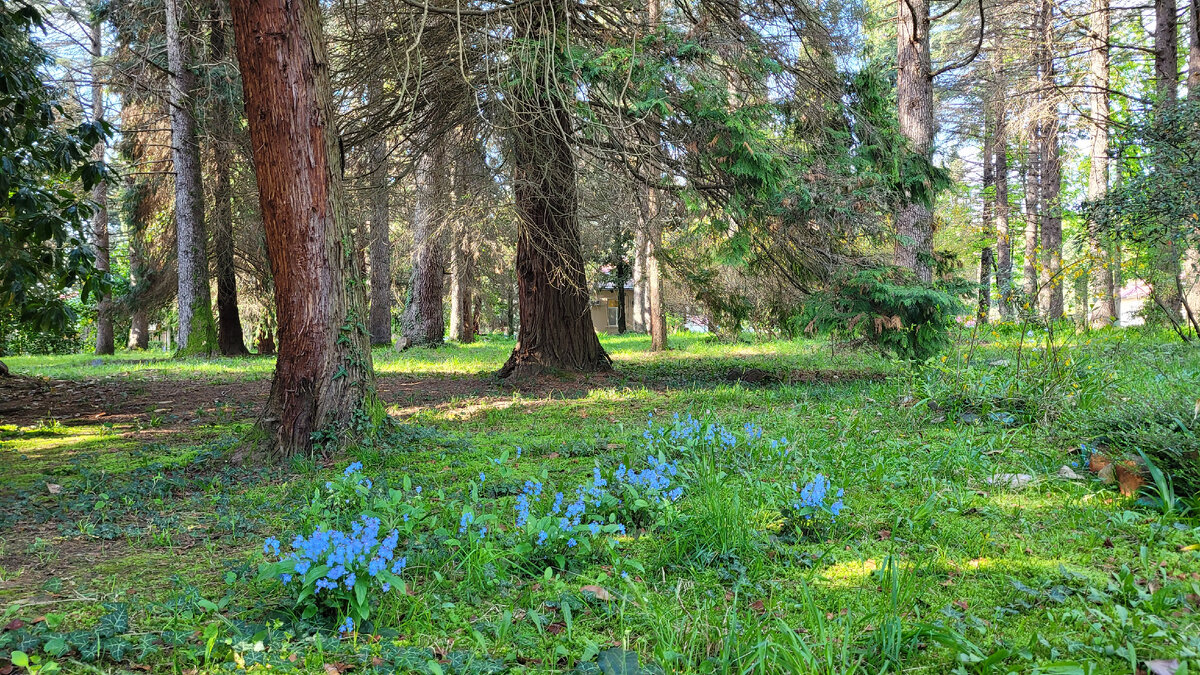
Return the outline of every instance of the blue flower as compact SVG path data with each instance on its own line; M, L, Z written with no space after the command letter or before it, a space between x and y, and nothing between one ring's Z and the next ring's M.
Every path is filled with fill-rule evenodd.
M466 532L469 526L474 520L474 515L469 511L464 511L460 520L460 524L459 533L462 534Z
M543 530L539 532L539 535L536 541L536 546L542 546L547 541L549 534Z
M344 621L339 628L339 633L346 634L353 632L354 628L354 622L351 617L347 616Z
M346 467L343 475L347 477L362 470L363 466L361 462L354 462Z
M567 547L571 548L575 547L577 544L576 540L573 538L569 538L567 542Z
M267 537L264 543L263 550L264 554L270 554L278 555L280 543L279 540L273 537Z

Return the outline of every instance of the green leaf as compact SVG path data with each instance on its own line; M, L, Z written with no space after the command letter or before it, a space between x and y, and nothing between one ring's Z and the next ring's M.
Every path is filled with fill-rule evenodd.
M605 675L642 675L643 671L640 665L637 653L619 648L611 648L600 652L598 656L598 664L601 671Z
M42 649L51 656L59 657L68 652L71 648L63 637L55 637L45 643Z

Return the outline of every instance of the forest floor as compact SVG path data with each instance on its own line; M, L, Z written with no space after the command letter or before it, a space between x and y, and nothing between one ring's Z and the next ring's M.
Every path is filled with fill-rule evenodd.
M1200 351L1149 330L1026 332L1012 326L961 334L947 354L915 369L867 349L839 350L826 340L720 342L707 336L673 336L671 352L651 354L646 336L604 337L616 369L601 375L541 378L513 387L493 378L513 344L499 337L435 350L374 351L379 390L392 422L335 454L279 466L238 466L226 460L251 431L269 389L272 359L171 359L144 354L5 357L16 378L0 381L0 671L18 649L66 672L212 672L255 667L284 672L779 672L1156 673L1200 656L1200 509L1183 474L1171 486L1140 465L1147 484L1130 497L1089 470L1099 456L1134 458L1138 449L1196 440ZM366 584L358 602L371 613L351 631L338 631L356 592L325 591L318 606L259 567L280 557L263 542L278 538L285 556L295 536L349 524L365 511L400 529L404 588ZM560 530L556 491L583 510L580 522ZM833 483L825 501L798 491L820 474ZM831 518L837 488L845 507Z

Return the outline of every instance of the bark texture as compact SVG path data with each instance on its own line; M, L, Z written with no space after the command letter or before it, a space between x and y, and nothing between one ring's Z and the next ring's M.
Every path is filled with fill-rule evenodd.
M450 339L466 344L474 341L478 326L478 318L475 312L475 305L477 282L477 257L476 245L469 227L460 222L455 224L451 249L451 280Z
M1058 107L1059 98L1056 88L1055 68L1051 46L1054 42L1052 0L1043 0L1041 7L1041 27L1043 31L1039 51L1041 88L1046 98L1041 139L1041 226L1040 239L1042 256L1040 276L1042 315L1050 321L1063 317L1062 239L1061 176L1061 155Z
M1165 111L1176 104L1179 78L1178 71L1178 25L1176 0L1154 0L1156 20L1154 38L1155 87L1156 91L1155 106L1157 111ZM1179 247L1171 237L1161 237L1152 250L1154 269L1151 282L1153 300L1162 308L1147 312L1147 318L1153 320L1166 310L1176 322L1182 319L1182 300L1180 279L1181 267ZM1171 224L1163 223L1169 231Z
M401 320L401 333L396 342L397 349L401 350L416 346L435 347L442 345L445 333L445 321L443 313L443 299L445 263L444 230L445 205L449 190L445 145L440 141L430 145L419 160L415 171L416 197L412 221L414 241L413 265L407 302Z
M1003 84L1003 70L998 71L997 97L993 100L997 108L995 113L996 127L993 143L994 157L995 202L994 211L996 242L996 284L999 295L999 312L1002 319L1010 319L1013 315L1014 292L1013 285L1012 237L1010 225L1010 209L1008 187L1007 112L1004 100L1006 89Z
M1108 158L1109 88L1109 51L1110 15L1109 0L1093 0L1089 36L1090 48L1088 84L1090 88L1090 164L1087 197L1092 201L1103 199L1107 193L1109 165ZM1087 225L1090 270L1088 283L1091 305L1089 323L1092 328L1102 328L1112 324L1117 318L1113 299L1114 291L1111 262L1107 246L1100 234L1096 223L1090 220Z
M634 235L634 259L631 271L632 293L632 304L631 329L636 332L649 332L649 311L647 278L645 272L648 242L648 236L639 214L639 225Z
M182 40L196 31L182 0L166 0L166 42L168 62L172 157L175 175L175 216L178 266L178 315L179 321L178 354L212 355L216 345L216 332L212 314L207 255L207 240L204 217L204 206L194 105L195 80L191 50Z
M1041 157L1040 126L1035 122L1026 154L1026 164L1024 168L1025 216L1022 294L1024 307L1028 313L1036 313L1038 305L1038 269L1037 258L1039 237L1040 211L1040 175Z
M372 174L370 200L370 242L369 249L370 271L370 306L369 327L372 345L391 344L392 307L393 303L391 262L390 219L388 183L389 166L386 136L381 133L371 139L368 149ZM374 79L369 83L368 99L379 99L382 95L382 85L380 79Z
M233 150L235 142L233 124L234 117L233 107L229 99L232 80L224 71L218 81L223 88L211 93L213 178L213 248L217 290L218 348L223 356L241 356L249 353L245 344L238 302L234 248L231 174L234 161ZM218 4L213 6L210 24L211 61L223 63L227 56L227 38L228 26Z
M312 452L314 431L340 429L375 389L368 334L360 328L365 318L365 297L358 260L351 245L352 231L345 211L340 154L333 121L333 103L318 0L233 0L231 6L268 251L275 287L275 306L279 324L279 352L270 397L258 426L266 435L265 450L277 457Z
M899 7L898 29L897 88L898 115L900 132L909 141L912 151L927 158L932 156L933 126L933 95L930 48L930 17L928 0L903 0L897 3ZM897 238L894 251L894 261L897 266L912 270L920 281L929 282L932 278L932 260L933 214L929 207L910 197L896 216Z
M107 183L102 181L93 187L91 197L95 205L91 221L96 270L103 273L110 272L109 216L108 212ZM103 80L100 64L102 56L102 23L98 20L93 20L90 29L92 65L91 70L92 83L91 87L92 119L98 121L104 118ZM98 302L97 311L95 353L99 355L112 355L115 350L112 315L113 307L111 295L106 293ZM101 141L94 150L94 157L100 161L104 158L105 144Z

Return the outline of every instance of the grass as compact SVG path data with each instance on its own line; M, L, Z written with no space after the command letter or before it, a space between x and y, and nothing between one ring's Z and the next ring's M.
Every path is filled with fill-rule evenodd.
M438 350L374 351L382 389L400 381L411 387L388 399L399 426L332 457L275 467L234 467L223 460L253 420L254 400L233 411L153 424L150 410L107 427L69 418L0 430L0 594L4 623L20 618L27 625L0 633L0 655L21 645L68 670L115 669L139 663L157 672L213 672L268 663L272 670L380 672L624 672L613 665L635 654L644 672L962 672L1129 673L1147 659L1196 659L1200 653L1200 532L1190 494L1169 514L1147 496L1128 498L1096 479L1062 480L1058 468L1080 463L1092 416L1119 413L1123 401L1197 391L1200 352L1142 330L1022 335L1012 327L959 336L956 349L918 370L868 351L833 351L826 340L718 342L700 336L676 336L671 353L651 354L645 336L604 337L617 373L510 391L490 379L513 345L502 338ZM430 511L406 541L408 593L372 594L371 633L337 636L340 611L304 618L280 583L258 576L264 538L290 539L315 527L306 504L353 461L363 462L362 475L397 489L396 502ZM671 425L675 412L726 426L737 439L733 447L674 442L656 447L678 463L682 497L635 514L636 498L614 508L631 527L614 551L559 546L560 559L522 548L512 509L526 479L569 493L600 468L612 483L616 465L644 468L646 423ZM98 367L86 356L5 358L15 372L83 382L201 380L215 384L265 379L270 360L143 360L124 353ZM833 522L812 528L790 516L791 482L803 484L819 472L845 491L846 510ZM483 539L457 530L465 510L492 520ZM762 386L734 381L730 369L760 368L773 376ZM993 480L999 474L1028 474L1033 481L1015 490Z

